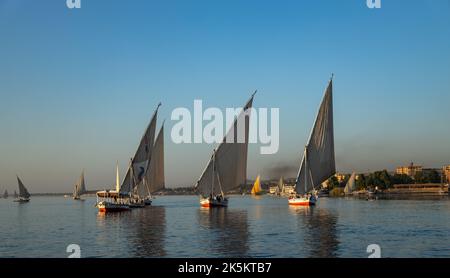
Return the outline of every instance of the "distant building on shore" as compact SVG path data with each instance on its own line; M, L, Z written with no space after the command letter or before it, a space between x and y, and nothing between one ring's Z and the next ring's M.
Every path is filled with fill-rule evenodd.
M412 161L411 164L407 166L403 166L397 167L395 173L399 175L406 175L412 178L414 178L416 174L416 173L421 172L423 171L423 167L420 165L414 165Z
M347 174L341 173L336 173L335 176L338 182L341 183L344 181L345 181L345 180L347 176Z
M446 182L449 183L450 183L450 165L447 165L443 167L442 172L443 175Z
M286 195L295 194L295 185L285 185L284 188L284 192Z

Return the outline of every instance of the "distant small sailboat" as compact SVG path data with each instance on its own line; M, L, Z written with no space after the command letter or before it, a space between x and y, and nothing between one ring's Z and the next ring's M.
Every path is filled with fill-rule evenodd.
M29 202L30 200L30 196L31 196L26 188L18 176L17 177L18 185L19 189L19 193L18 198L13 201L16 202L23 203L25 202Z
M251 109L255 92L251 97L239 115L234 122L227 134L217 148L213 150L213 153L206 167L195 186L196 191L200 194L200 205L207 208L216 207L228 207L228 199L225 195L225 193L246 183L247 161L250 112L246 110ZM243 143L238 142L237 137L237 125L239 121L245 123L245 138ZM233 142L226 142L226 137L234 135Z
M308 143L305 147L302 161L299 170L295 186L295 196L291 196L288 201L290 205L306 206L315 205L317 198L315 191L315 186L319 185L335 173L334 137L333 124L332 86L332 77L325 92L324 96L315 121Z
M251 193L253 195L261 195L262 193L262 191L260 181L260 176L258 175L252 188Z
M18 198L18 195L16 191L14 191L14 196L13 194L15 200L16 199Z
M285 186L283 178L284 177L280 177L276 194L279 196L283 195L285 190Z
M8 192L6 189L3 195L3 198L7 199L9 196Z
M347 195L351 195L354 193L352 192L356 190L356 181L355 183L356 174L357 173L353 172L348 181L344 189L344 194Z
M74 186L73 199L76 200L81 200L81 196L87 192L85 185L84 170L83 170L77 182Z

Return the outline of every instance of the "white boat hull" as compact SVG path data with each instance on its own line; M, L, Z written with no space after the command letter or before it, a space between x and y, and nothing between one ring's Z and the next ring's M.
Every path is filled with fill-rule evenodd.
M288 199L289 205L296 206L313 206L315 205L317 200L316 197L312 196L307 196L309 197L291 197Z

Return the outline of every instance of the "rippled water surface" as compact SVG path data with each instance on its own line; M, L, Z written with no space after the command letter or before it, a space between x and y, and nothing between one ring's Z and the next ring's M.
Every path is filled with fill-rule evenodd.
M288 206L286 199L267 196L256 198L245 196L232 196L227 209L203 209L199 207L198 198L193 196L166 196L155 199L152 206L118 214L99 214L94 206L95 198L87 198L84 202L60 197L35 197L27 204L14 203L11 199L0 199L0 257L67 257L66 247L70 244L78 244L81 248L81 257L365 257L369 255L366 250L369 244L378 244L381 248L381 257L450 257L450 202L448 198L440 198L433 200L372 200L321 198L315 208L293 208Z

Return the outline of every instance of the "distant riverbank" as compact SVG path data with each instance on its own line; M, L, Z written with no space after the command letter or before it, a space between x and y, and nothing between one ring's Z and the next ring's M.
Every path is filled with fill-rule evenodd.
M440 184L407 184L395 185L388 189L382 190L375 190L374 193L381 195L436 195L436 196L449 194L449 187L447 183L446 185ZM186 196L199 195L195 191L194 187L180 187L176 188L166 188L153 194L155 196ZM344 187L333 188L329 193L329 197L344 197ZM67 195L70 196L73 194L71 193L33 193L32 196L63 196ZM367 190L354 191L353 195L365 196L370 192ZM235 190L226 194L228 195L241 195L243 190ZM87 196L95 196L97 190L91 190L86 193ZM245 193L249 193L249 191Z
M167 188L163 190L154 193L153 195L157 196L160 195L197 195L193 187L182 187L180 188ZM31 193L31 196L64 196L69 195L67 196L72 196L73 192L69 192L65 193ZM102 190L91 190L86 193L83 195L90 196L95 196L97 192Z
M432 195L437 196L444 196L449 195L449 184L431 183L425 184L402 184L394 185L390 188L382 190L378 190L376 189L372 191L364 190L355 191L349 195L360 196L365 196L369 194L384 195L407 195L428 196ZM347 195L344 192L344 188L339 187L334 189L330 191L330 197L342 197Z

